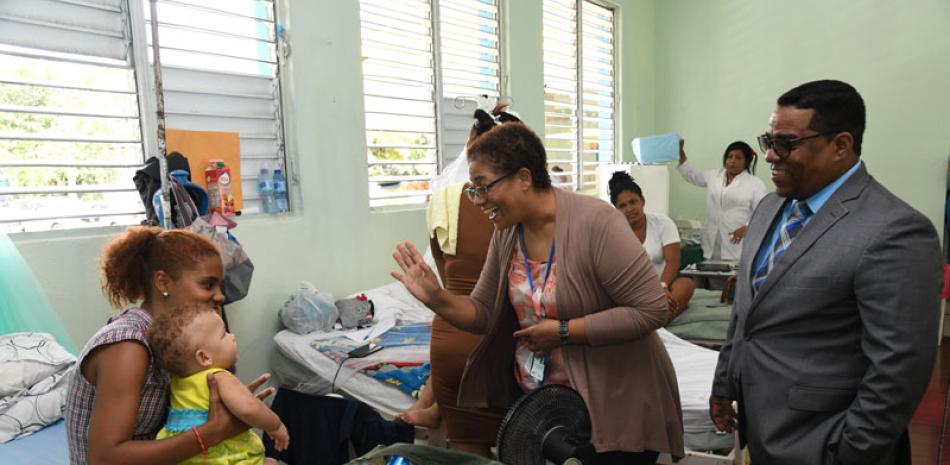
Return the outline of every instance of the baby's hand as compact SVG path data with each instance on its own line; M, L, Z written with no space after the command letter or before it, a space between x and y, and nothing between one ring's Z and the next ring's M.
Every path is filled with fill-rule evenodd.
M282 451L286 450L289 445L289 440L290 440L288 431L285 425L281 423L279 428L275 430L266 432L271 438L274 442L274 446L277 451Z

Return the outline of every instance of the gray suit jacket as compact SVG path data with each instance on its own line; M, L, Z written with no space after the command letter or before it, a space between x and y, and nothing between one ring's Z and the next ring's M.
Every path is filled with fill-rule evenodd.
M752 262L786 199L770 193L753 213L743 247L734 307L726 343L721 350L713 387L713 394L740 402L740 429L748 443L756 465L869 464L900 463L909 453L905 431L928 383L935 360L943 261L937 233L928 219L881 186L861 167L836 191L793 241L754 296L751 287Z

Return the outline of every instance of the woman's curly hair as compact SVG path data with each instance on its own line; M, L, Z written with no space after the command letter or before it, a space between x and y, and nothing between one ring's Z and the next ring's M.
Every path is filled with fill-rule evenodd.
M533 187L537 189L548 189L551 185L551 179L547 169L546 152L541 140L534 132L521 122L511 122L499 125L488 130L469 145L468 156L470 161L479 160L484 161L499 173L508 174L514 174L523 167L531 171Z
M185 230L164 230L158 227L136 226L127 229L106 246L101 256L100 263L102 289L109 302L116 307L148 301L154 275L158 271L163 271L176 280L182 271L196 267L203 258L220 255L219 250L211 241L196 233Z

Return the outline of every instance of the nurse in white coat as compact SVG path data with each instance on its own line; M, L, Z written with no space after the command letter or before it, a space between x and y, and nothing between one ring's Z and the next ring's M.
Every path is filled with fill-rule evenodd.
M704 259L738 261L740 257L741 243L746 234L749 220L753 211L766 192L764 183L753 174L756 154L749 145L741 141L733 142L727 147L723 156L723 168L718 170L701 171L689 164L681 140L680 155L678 170L686 181L697 186L706 187L706 221L701 239Z

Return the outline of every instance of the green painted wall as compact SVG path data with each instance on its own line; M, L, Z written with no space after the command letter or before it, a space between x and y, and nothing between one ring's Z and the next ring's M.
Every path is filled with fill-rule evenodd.
M708 169L721 166L721 154L728 143L739 138L753 144L755 136L764 132L778 96L796 85L816 79L833 78L852 83L864 97L869 112L862 157L872 175L893 192L930 217L936 225L942 224L948 156L950 152L950 49L950 3L940 0L881 1L834 1L806 0L793 2L733 0L701 1L656 1L656 132L679 131L684 137L691 162ZM703 217L704 190L688 185L671 169L671 212L674 217ZM772 190L767 163L759 162L759 175Z

